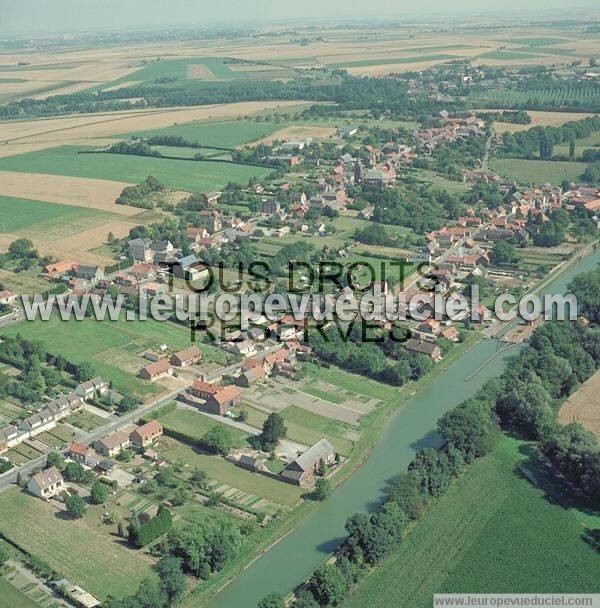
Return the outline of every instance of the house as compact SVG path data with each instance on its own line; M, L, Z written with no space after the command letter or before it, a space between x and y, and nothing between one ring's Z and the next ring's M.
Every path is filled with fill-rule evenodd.
M442 352L439 346L430 342L413 339L409 339L404 344L405 349L411 354L416 355L425 355L436 361L440 361L442 358Z
M90 451L90 447L76 442L73 442L69 447L69 457L74 461L78 462L82 464L87 464L87 458Z
M141 378L152 381L168 375L172 375L173 371L173 367L168 359L163 358L143 368L138 374Z
M237 462L239 466L247 470L259 472L260 471L267 471L268 469L264 462L256 458L246 455L241 455Z
M143 262L152 262L154 257L154 252L150 245L150 239L137 238L129 240L128 244L129 248L129 257L136 261Z
M280 202L273 198L269 199L263 201L261 207L261 212L266 215L272 215L280 212L281 208Z
M129 434L129 438L132 445L139 448L144 448L152 443L163 434L163 427L158 421L153 420L137 428Z
M204 203L211 205L217 204L222 194L222 192L210 192L202 195L202 199Z
M460 337L458 330L453 325L442 330L441 335L446 339L450 341L455 343L459 341Z
M338 129L337 132L338 137L345 139L351 137L357 133L358 131L358 127L350 126L343 126Z
M253 367L244 371L241 375L239 380L241 385L247 387L251 386L258 383L265 381L267 378L267 373L265 369L262 365L258 364Z
M176 260L176 263L173 267L173 273L175 277L185 279L191 281L195 281L208 278L210 273L208 269L205 265L200 263L199 259L193 254L184 256Z
M129 434L123 431L118 431L94 443L94 449L103 456L112 458L131 445Z
M17 300L18 296L13 292L9 290L2 290L0 293L0 304L4 305L8 305L13 304Z
M224 386L208 383L201 380L196 380L191 386L188 394L191 398L191 404L198 405L195 399L201 399L205 402L202 406L207 412L219 415L224 415L231 409L241 401L241 393L238 388L232 385L228 386Z
M61 261L46 265L43 269L43 275L49 278L57 278L68 273L72 273L75 269L79 267L79 263L72 261Z
M281 474L284 479L290 483L305 487L311 484L317 471L322 461L325 466L335 463L335 451L333 447L327 439L323 438L286 467Z
M110 389L110 384L99 377L95 377L90 380L79 384L75 389L75 394L85 400L93 399L97 395L106 395Z
M65 489L63 477L56 467L54 466L32 476L27 485L28 491L34 495L45 500L48 500Z
M170 363L174 366L179 367L184 367L195 364L202 359L202 354L199 349L195 345L178 352L172 355L170 359Z
M94 266L80 265L72 273L75 278L79 279L83 279L92 283L95 283L100 280L104 278L104 270L98 266Z

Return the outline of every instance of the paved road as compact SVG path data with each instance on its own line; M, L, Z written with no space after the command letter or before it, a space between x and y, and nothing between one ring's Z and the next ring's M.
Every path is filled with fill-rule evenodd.
M146 414L172 401L184 387L181 387L154 401L142 406L129 414L120 417L102 426L97 428L81 437L79 441L83 443L89 444L107 435L122 429L136 422ZM36 468L44 466L47 457L44 455L19 467L15 467L10 471L0 476L0 492L9 488L11 484L15 483L19 472L24 475L28 475ZM61 453L66 453L67 449L61 450Z

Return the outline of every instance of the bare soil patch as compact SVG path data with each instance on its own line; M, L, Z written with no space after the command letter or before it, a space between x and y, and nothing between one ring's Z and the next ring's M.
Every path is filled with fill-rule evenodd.
M187 79L212 80L216 80L215 76L206 65L198 63L199 64L191 64L187 66Z
M560 126L568 122L580 120L595 115L591 113L575 112L564 112L534 111L528 110L527 113L531 116L532 122L526 125L514 123L496 122L492 125L497 133L511 132L511 133L529 129L536 126ZM503 110L488 109L490 110L479 110L481 111L499 112Z
M558 418L560 423L564 425L574 422L578 423L587 430L593 433L596 437L600 438L600 370L583 384L581 388L568 399L562 406L559 411Z
M316 126L294 125L283 128L264 138L252 143L251 145L259 145L264 144L268 145L277 140L290 141L309 137L316 138L328 138L334 135L336 128Z

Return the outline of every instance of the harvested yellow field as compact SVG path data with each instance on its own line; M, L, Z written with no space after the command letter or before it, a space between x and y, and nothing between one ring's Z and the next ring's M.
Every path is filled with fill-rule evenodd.
M103 91L113 91L134 86L138 84L143 81L136 80L132 80L130 81L126 81L108 88L103 89Z
M115 201L127 183L95 179L70 177L56 175L0 171L0 195L43 201L106 211L125 216L132 216L143 212L143 210L123 205L117 205Z
M0 156L8 156L29 151L71 144L76 141L106 137L123 133L161 128L192 121L246 116L270 109L299 106L303 102L295 101L265 101L261 102L244 102L228 104L220 104L180 108L133 110L97 114L23 121L4 122L0 123ZM96 141L90 141L87 145L96 145Z
M528 129L537 126L560 126L568 122L580 120L595 115L590 113L560 112L535 111L527 110L532 120L530 124L526 125L514 123L494 122L493 127L497 133L503 133L508 132L512 133ZM503 110L486 109L481 112L500 112Z
M558 418L560 423L564 425L574 422L578 423L587 430L600 438L600 370L584 383L580 389L569 398L560 408Z

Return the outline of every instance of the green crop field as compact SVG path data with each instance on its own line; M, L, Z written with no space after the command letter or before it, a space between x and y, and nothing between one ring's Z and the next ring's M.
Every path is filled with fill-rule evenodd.
M568 88L555 86L551 84L544 88L520 90L508 88L494 89L485 91L469 93L468 99L477 107L490 108L499 108L558 109L578 111L597 103L600 92L600 84L591 82L574 84Z
M536 184L550 183L554 185L560 185L563 180L575 181L580 179L586 168L586 164L581 162L555 161L529 160L517 159L494 159L491 164L491 168L502 176L523 184L538 183Z
M248 120L240 120L238 121L229 121L180 124L160 129L125 134L121 137L139 136L146 137L157 135L173 135L180 136L192 142L197 142L201 145L229 148L261 139L270 135L279 129L286 127L288 123L270 122L259 122Z
M90 362L98 374L108 380L112 381L117 389L131 391L141 397L152 395L160 390L160 386L138 378L134 375L147 363L142 357L143 351L147 348L155 347L163 343L174 349L182 349L190 346L190 334L188 330L170 323L159 322L149 319L145 321L108 321L98 322L92 319L63 321L56 315L47 321L29 321L18 323L2 329L2 335L13 335L20 334L27 339L41 341L48 352L65 356L69 360L75 362ZM210 358L214 349L208 346L201 345L206 358ZM139 352L137 356L128 351L126 347L134 343Z
M489 52L480 55L480 59L508 60L517 60L530 59L538 57L538 55L526 52L519 52L511 50L497 50Z
M0 596L2 600L2 605L11 608L39 608L39 604L34 601L15 587L8 581L0 577Z
M532 447L525 443L505 438L493 453L469 467L465 474L426 514L392 556L363 579L355 590L342 604L343 608L386 608L393 605L398 608L420 608L431 607L433 593L598 593L600 589L600 555L583 541L584 525L599 527L600 518L560 506L560 497L548 501L545 491L554 492L557 488L545 483L549 471L534 457L525 460ZM527 468L527 476L535 479L544 486L544 491L533 485L519 470L519 466Z
M91 148L72 146L59 147L0 159L0 170L41 173L138 183L144 180L147 176L152 175L167 186L172 188L191 191L210 191L219 189L230 181L245 184L253 177L263 177L270 172L266 169L229 163L161 159L159 158L106 153L90 154L78 154Z
M523 38L514 38L508 39L509 42L516 43L532 47L546 46L550 45L559 44L571 41L567 38L549 37L531 37L529 38L525 37Z
M108 213L66 205L57 204L40 201L0 196L0 229L4 232L22 232L25 228L48 237L48 228L64 226L71 226L75 223L84 223L86 227L90 228L90 222L93 218L100 219L111 217Z
M92 522L86 518L71 520L51 505L14 488L0 494L0 511L3 515L0 521L0 531L4 536L30 554L38 556L47 563L61 576L66 577L100 599L110 595L121 597L129 593L144 579L151 575L153 560L141 552L134 552L125 546L117 536L113 536L96 521Z

